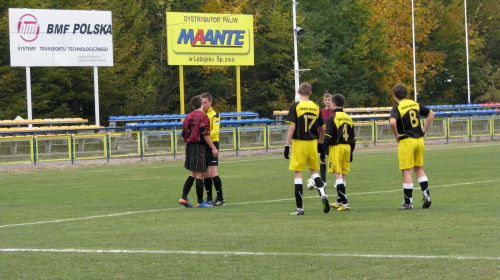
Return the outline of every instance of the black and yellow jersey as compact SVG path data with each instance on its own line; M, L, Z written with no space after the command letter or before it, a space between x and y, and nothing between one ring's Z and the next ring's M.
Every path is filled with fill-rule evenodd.
M212 141L213 142L217 142L219 141L220 123L220 115L211 107L206 113L210 121L210 137Z
M292 105L289 111L286 122L290 124L292 123L295 124L295 130L292 139L307 140L313 140L319 138L319 134L318 132L320 127L324 126L324 121L320 114L320 110L319 106L312 101L299 101L292 104Z
M329 117L326 125L325 140L324 146L325 144L331 146L339 144L348 144L352 146L355 145L355 134L353 122L352 118L345 113L342 108L334 109L334 113ZM328 143L325 142L328 141Z
M415 138L419 138L424 136L421 124L420 115L427 116L430 114L431 110L427 107L417 102L407 99L403 99L398 105L393 107L390 114L390 119L395 119L397 126L397 131L399 134L403 134L407 135L399 139L404 139L410 137Z

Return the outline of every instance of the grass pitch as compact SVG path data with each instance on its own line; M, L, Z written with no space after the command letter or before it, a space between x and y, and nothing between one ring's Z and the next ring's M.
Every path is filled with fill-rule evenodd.
M288 170L288 161L281 156L271 155L235 158L222 158L219 169L227 205L210 209L186 209L177 204L187 173L180 161L53 169L39 169L0 173L0 279L186 279L207 278L220 279L426 279L500 279L500 142L427 145L425 168L430 184L430 192L433 202L430 209L421 209L420 189L414 177L414 211L397 211L403 198L401 174L397 166L397 152L395 147L357 150L347 180L347 191L352 211L323 213L320 200L316 192L305 189L305 216L289 216L295 208L292 172ZM327 193L334 199L333 175L329 174ZM189 197L194 203L196 198L193 186Z

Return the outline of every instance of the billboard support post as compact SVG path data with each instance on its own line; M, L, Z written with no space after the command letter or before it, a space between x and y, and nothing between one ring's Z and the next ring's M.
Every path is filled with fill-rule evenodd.
M184 96L184 72L183 65L179 65L179 79L180 97L180 113L183 114L185 113L184 102L185 97Z
M100 126L100 121L99 102L99 95L98 76L98 67L96 66L94 66L94 90L95 108L95 124L98 126Z
M31 79L30 68L28 65L26 68L26 79L27 97L27 113L28 119L32 119L32 105L31 86Z
M237 102L237 112L241 112L241 80L240 67L238 64L236 67L236 84Z

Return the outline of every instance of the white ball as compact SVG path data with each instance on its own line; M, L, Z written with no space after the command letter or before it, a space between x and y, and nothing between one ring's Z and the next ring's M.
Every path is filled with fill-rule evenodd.
M314 190L316 187L314 179L310 178L307 181L307 186L309 190Z

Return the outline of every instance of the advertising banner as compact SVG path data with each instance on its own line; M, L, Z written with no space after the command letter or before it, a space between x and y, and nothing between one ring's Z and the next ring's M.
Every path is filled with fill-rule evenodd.
M10 44L11 66L43 66L47 67L64 66L113 66L112 21L111 11L55 10L9 8L9 30Z
M166 19L167 23L168 65L254 65L253 20L253 15L229 14L182 13L176 12L167 12Z

